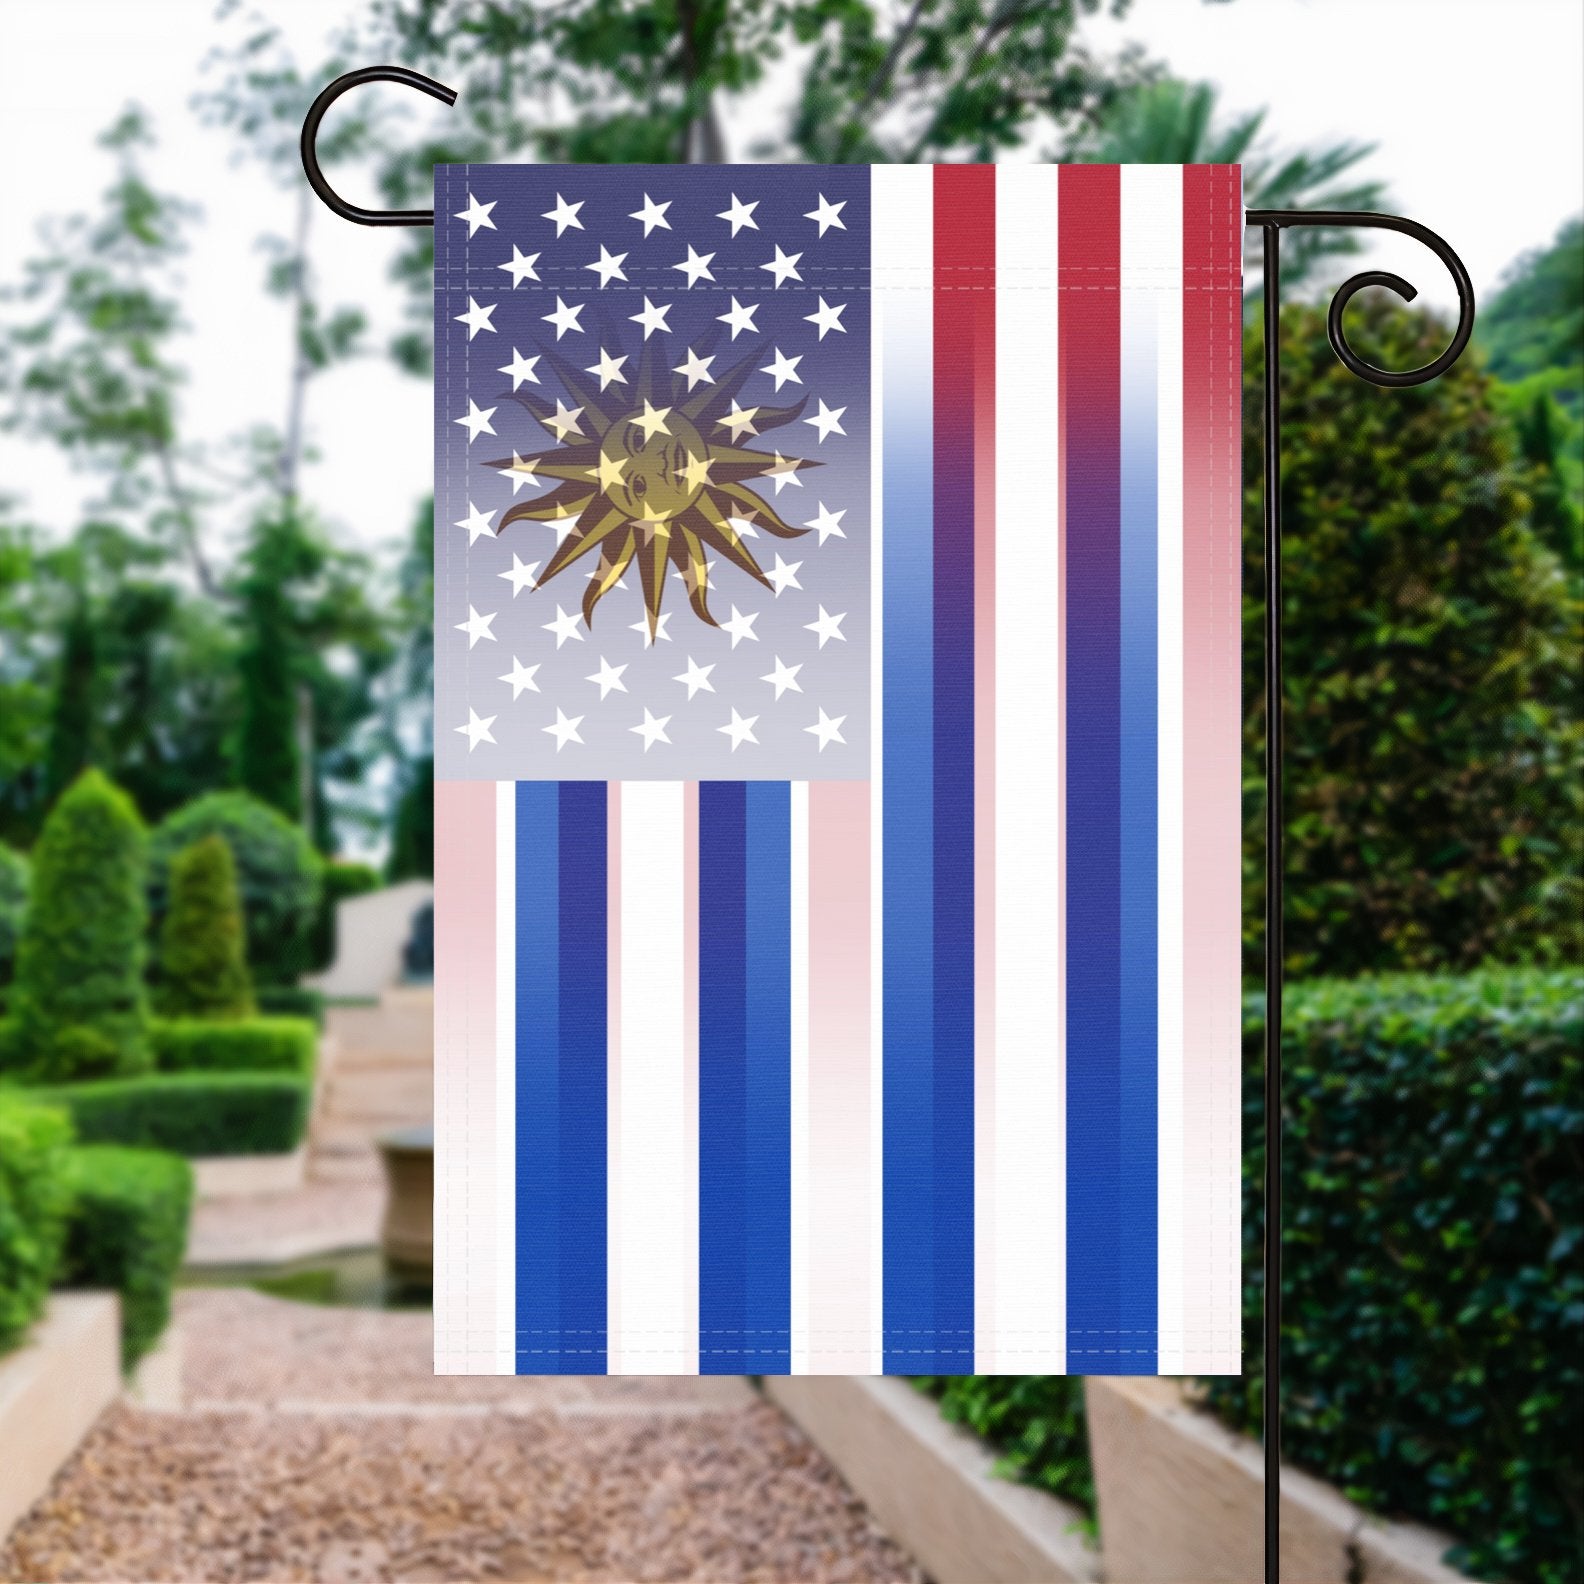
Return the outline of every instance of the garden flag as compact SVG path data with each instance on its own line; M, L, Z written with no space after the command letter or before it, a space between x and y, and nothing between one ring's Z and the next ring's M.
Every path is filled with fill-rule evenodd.
M436 1368L444 1373L1235 1373L1239 1367L1241 180L1237 166L451 166L436 170Z

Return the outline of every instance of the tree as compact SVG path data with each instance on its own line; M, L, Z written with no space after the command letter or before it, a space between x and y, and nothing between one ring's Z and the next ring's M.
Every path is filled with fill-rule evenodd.
M139 1072L150 1065L143 972L145 964L147 844L145 828L130 798L97 770L88 770L63 794L47 819L34 854L31 902L18 946L15 982L11 998L14 1038L23 1060L37 1076L52 1081Z
M156 999L159 1011L167 1016L234 1020L256 1011L245 958L244 924L234 858L224 837L209 835L177 853L170 863L169 903L161 933L160 978Z
M17 945L26 912L30 880L30 866L25 856L0 842L0 987L7 985L12 978Z
M415 762L397 804L388 873L392 881L433 875L434 821L434 761L430 755Z
M45 763L45 786L48 797L55 798L94 760L93 740L98 718L96 699L98 676L96 633L85 592L80 591L66 624Z
M1529 477L1490 376L1470 357L1427 386L1378 393L1360 385L1329 350L1323 308L1289 304L1282 313L1284 570L1286 606L1286 970L1294 977L1415 969L1459 972L1486 961L1576 962L1584 942L1584 745L1577 666L1578 607L1560 566L1530 522ZM1262 347L1252 337L1245 354L1245 785L1260 788L1263 732L1260 495ZM1368 361L1390 369L1422 365L1446 345L1451 331L1434 315L1361 298L1349 309L1349 340ZM1245 944L1251 973L1263 940L1263 807L1251 799L1244 855Z

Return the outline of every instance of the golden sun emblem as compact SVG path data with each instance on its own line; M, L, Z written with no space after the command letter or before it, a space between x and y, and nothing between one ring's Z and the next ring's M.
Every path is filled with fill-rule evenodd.
M521 520L556 524L560 543L533 586L539 589L575 563L584 562L589 575L582 601L583 619L591 629L594 608L634 564L640 577L650 643L657 634L668 567L674 567L696 616L710 625L719 625L709 609L714 554L767 587L774 587L744 541L744 530L795 539L809 530L791 526L746 481L775 478L777 493L799 470L820 465L817 461L748 448L738 442L779 428L799 417L805 403L786 407L740 406L738 398L764 349L747 357L721 379L693 391L657 365L657 356L647 343L632 385L614 376L598 389L553 353L546 353L572 404L519 392L513 397L561 443L548 450L486 464L509 477L515 473L558 482L548 494L507 509L496 533Z

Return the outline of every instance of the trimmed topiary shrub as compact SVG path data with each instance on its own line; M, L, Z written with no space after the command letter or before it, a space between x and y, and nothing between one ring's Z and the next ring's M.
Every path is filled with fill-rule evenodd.
M121 1297L122 1366L129 1371L154 1344L169 1322L173 1282L184 1257L193 1193L193 1173L187 1160L159 1150L88 1144L64 1152L62 1175L70 1203L60 1280L66 1285L115 1289Z
M156 828L151 846L150 905L157 919L162 920L168 905L170 866L177 853L206 836L221 835L230 847L235 860L244 913L248 963L257 985L290 982L307 967L309 934L322 900L323 861L301 828L267 805L242 791L206 794L174 812Z
M143 825L129 797L96 770L88 770L63 794L46 820L35 850L31 900L18 948L15 983L10 997L12 1038L28 1073L47 1081L138 1072L148 1068L147 1009L143 979L145 959L147 843Z
M163 1016L222 1020L249 1017L255 1010L245 955L243 919L233 856L225 838L211 834L176 854L170 865L170 898L161 933L160 978L155 1004Z
M12 1094L0 1093L0 1353L15 1345L41 1311L60 1264L69 1198L61 1178L62 1164L72 1134L65 1113L24 1101Z
M295 1149L304 1137L313 1088L309 1079L296 1074L259 1072L165 1073L130 1079L110 1079L29 1091L41 1101L68 1111L81 1142L125 1144L164 1150L191 1157L284 1153Z
M194 1020L154 1020L150 1034L160 1072L273 1072L311 1076L315 1067L318 1034L314 1024L302 1018L260 1017L228 1023Z
M320 1030L324 1027L326 1012L326 998L323 992L301 986L272 986L256 989L255 996L260 1012L269 1016L279 1016L311 1020Z
M30 867L26 858L9 846L0 842L0 990L10 983L13 976L16 950L26 910L29 889Z
M1373 1510L1417 1516L1461 1538L1449 1560L1478 1577L1569 1584L1584 1577L1584 1482L1576 1450L1584 1440L1584 984L1577 972L1492 972L1464 978L1399 977L1291 986L1284 1021L1285 1174L1283 1452ZM1244 1110L1245 1376L1205 1381L1211 1405L1234 1427L1257 1433L1262 1381L1259 1327L1263 1138L1259 1085L1262 1003L1251 997L1244 1020L1249 1077Z

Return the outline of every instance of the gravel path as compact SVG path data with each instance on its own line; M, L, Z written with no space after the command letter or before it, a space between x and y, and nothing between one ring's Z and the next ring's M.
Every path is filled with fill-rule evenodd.
M176 1580L419 1584L423 1581L812 1581L924 1584L916 1566L880 1531L831 1467L787 1420L741 1380L492 1380L429 1375L427 1315L313 1309L237 1291L182 1293L187 1407L174 1413L111 1409L0 1554L0 1578L45 1581Z

